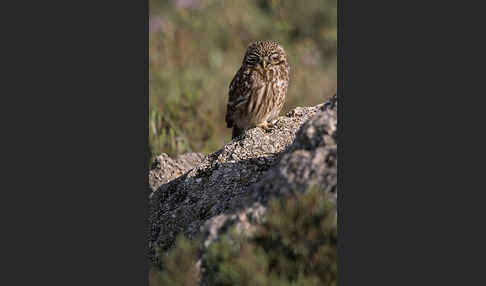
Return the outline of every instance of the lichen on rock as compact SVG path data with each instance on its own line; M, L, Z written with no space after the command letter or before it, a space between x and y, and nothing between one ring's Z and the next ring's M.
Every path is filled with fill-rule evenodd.
M271 129L266 131L256 127L247 131L244 135L229 142L221 149L203 158L197 156L196 163L179 176L167 175L165 180L152 180L153 191L149 198L149 259L154 259L154 248L159 247L164 251L172 247L178 234L183 233L190 238L200 234L206 246L232 225L241 231L251 232L252 224L261 222L269 198L289 195L299 192L303 192L309 187L318 186L337 197L337 101L335 96L327 102L313 107L299 107L278 118ZM158 166L172 165L165 156Z

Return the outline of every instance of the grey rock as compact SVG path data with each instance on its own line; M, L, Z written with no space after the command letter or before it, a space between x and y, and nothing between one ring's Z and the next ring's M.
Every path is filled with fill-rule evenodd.
M203 245L206 249L213 241L220 239L221 234L225 233L231 227L235 227L235 230L239 233L244 233L248 235L251 235L255 229L255 226L263 222L266 211L266 207L259 203L255 203L254 205L243 209L233 214L224 214L216 216L208 220L201 229L203 240Z
M178 177L194 167L201 162L204 158L204 154L200 153L187 153L179 156L175 159L170 158L167 154L163 153L154 159L151 169L149 173L149 183L152 190L153 191L157 190L162 184L166 184L173 179Z
M249 195L246 202L243 202L244 205L258 201L266 203L269 197L278 197L303 192L310 187L319 187L332 194L335 201L337 197L337 98L333 97L330 101L320 107L320 111L304 123L297 132L295 141L289 146L277 165L268 171L260 181L249 189Z
M177 178L160 185L149 199L149 259L153 260L155 245L166 251L174 244L176 235L183 232L189 239L201 233L204 246L208 246L231 226L236 226L236 230L251 233L253 225L262 221L269 198L283 196L305 191L310 186L321 186L324 190L333 194L337 198L336 180L337 176L337 101L335 96L326 103L311 107L299 107L276 120L272 129L267 131L257 128L246 131L244 135L229 142L221 149L207 156L195 167Z

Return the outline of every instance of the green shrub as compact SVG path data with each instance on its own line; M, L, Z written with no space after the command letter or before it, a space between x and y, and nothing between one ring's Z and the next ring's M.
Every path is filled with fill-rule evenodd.
M222 240L211 245L208 254L207 262L210 275L209 280L211 285L337 285L337 238L336 211L335 206L328 201L322 191L312 190L307 193L296 198L290 198L271 202L266 221L258 229L254 236L247 238L240 237L234 241Z
M165 256L160 253L158 254L161 259L161 265L152 265L149 274L149 285L153 286L174 285L188 286L197 285L200 278L196 263L199 256L199 250L197 241L190 241L181 235L177 239L175 247L169 254Z
M312 189L302 195L290 198L275 200L270 203L265 222L258 226L253 236L247 237L232 230L231 239L224 236L218 241L214 242L209 246L202 266L205 268L205 282L209 285L331 285L337 285L337 214L335 204L329 202L327 196L322 190ZM199 242L193 243L191 248L185 239L179 238L178 245L171 253L174 260L167 259L165 263L170 263L162 275L172 283L179 280L175 276L184 274L175 270L170 271L171 267L177 265L182 268L189 269L196 262L195 254ZM198 285L192 280L196 284L166 284L169 285ZM188 255L184 260L181 255Z

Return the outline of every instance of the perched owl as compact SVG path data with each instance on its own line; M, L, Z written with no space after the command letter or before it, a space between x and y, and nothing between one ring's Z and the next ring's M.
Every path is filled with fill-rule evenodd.
M258 127L267 128L269 122L278 116L283 106L288 88L290 67L289 66L284 49L276 42L272 41L257 41L248 45L243 61L242 65L231 82L229 89L229 98L227 106L226 121L228 128L233 128L232 137L233 139L244 133L245 130L258 126Z

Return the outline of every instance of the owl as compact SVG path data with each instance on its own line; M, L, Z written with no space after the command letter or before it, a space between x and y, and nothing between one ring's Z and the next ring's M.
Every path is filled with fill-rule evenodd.
M229 91L229 97L225 119L228 128L233 128L232 133L232 140L244 133L244 131L254 127L269 128L269 122L278 116L283 106L285 99L289 82L289 75L290 69L284 49L276 41L257 41L250 44L247 49L243 59L242 65L234 77L230 84Z

